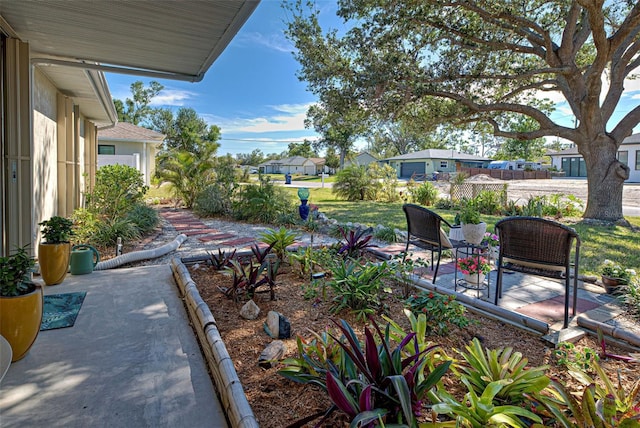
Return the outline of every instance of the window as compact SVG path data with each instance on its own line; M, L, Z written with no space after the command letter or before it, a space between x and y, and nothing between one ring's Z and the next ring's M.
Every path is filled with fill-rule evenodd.
M440 163L440 168L443 169L447 169L448 167L448 161L446 160L441 160Z
M618 161L626 165L628 165L628 151L618 151L617 153L617 157Z
M98 154L111 155L115 155L115 146L113 145L98 145Z
M635 163L635 170L640 170L640 150L636 150Z

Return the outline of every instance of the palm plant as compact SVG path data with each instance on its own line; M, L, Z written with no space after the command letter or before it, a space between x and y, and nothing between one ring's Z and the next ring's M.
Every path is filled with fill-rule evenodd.
M183 150L170 150L160 156L158 175L165 181L171 183L174 192L184 203L187 208L191 208L200 192L211 182L216 161L215 155L218 147L217 144L203 144L202 152L198 154Z

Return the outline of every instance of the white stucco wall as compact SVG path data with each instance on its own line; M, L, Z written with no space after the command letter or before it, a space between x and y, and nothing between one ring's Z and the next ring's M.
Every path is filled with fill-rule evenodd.
M157 145L153 143L132 142L124 141L104 140L99 138L98 145L110 145L115 146L115 156L109 155L98 155L98 167L106 165L119 164L129 165L136 168L143 174L144 180L146 185L150 185L151 179L155 172L155 158L157 151ZM139 160L134 159L133 155L139 155Z
M33 201L33 219L34 241L37 242L39 231L38 223L56 214L58 192L57 183L57 106L56 101L57 89L38 69L34 69L33 90L33 171L34 178Z

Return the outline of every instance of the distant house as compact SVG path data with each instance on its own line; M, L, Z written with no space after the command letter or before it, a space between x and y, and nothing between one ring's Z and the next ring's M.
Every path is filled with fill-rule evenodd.
M286 174L316 175L321 172L324 165L318 158L305 158L301 156L295 156L287 158L272 160L259 164L259 168L263 173Z
M565 172L565 177L586 177L587 173L586 166L583 158L578 152L577 147L572 147L561 151L546 153L551 157L552 163L557 169ZM630 175L626 182L632 183L636 183L640 182L640 134L634 134L624 139L618 150L617 157L619 161L630 167Z
M378 162L378 158L365 151L358 154L351 159L345 160L344 166L355 165L366 166L371 163Z
M143 174L145 184L149 185L152 177L155 172L155 157L160 148L165 137L163 134L125 122L119 122L114 127L100 130L98 134L98 168L106 165L121 164L127 165L135 168Z
M431 174L434 172L444 173L457 172L461 167L479 168L486 167L492 159L444 149L429 149L401 155L381 160L396 169L399 178L410 178L415 174Z

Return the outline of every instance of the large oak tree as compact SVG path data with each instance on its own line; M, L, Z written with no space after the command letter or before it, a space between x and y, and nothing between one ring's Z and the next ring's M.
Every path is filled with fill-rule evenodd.
M519 140L533 140L547 136L560 137L575 143L586 164L588 177L588 199L584 217L614 221L622 219L622 185L629 175L629 167L618 161L616 156L620 144L640 121L640 106L634 107L614 123L612 119L623 93L625 84L640 64L640 3L631 1L575 0L478 0L454 1L432 0L340 0L338 12L350 29L340 36L336 31L321 32L318 22L318 12L299 3L286 3L292 15L288 33L298 49L296 54L302 66L300 77L306 79L313 91L319 94L339 88L349 88L344 92L357 99L355 104L386 120L400 117L408 111L424 109L435 119L463 125L478 122L488 123L496 136ZM575 118L574 125L566 125L552 119L551 115L537 107L535 101L551 91L562 94ZM523 131L512 129L504 118L515 114L532 120L536 127Z

